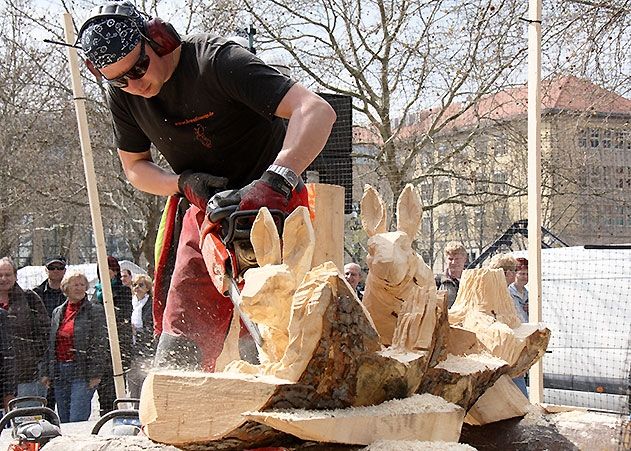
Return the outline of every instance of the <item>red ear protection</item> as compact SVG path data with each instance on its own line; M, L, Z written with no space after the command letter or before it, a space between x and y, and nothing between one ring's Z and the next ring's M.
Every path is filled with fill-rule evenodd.
M140 30L143 35L147 40L154 52L161 57L172 52L181 45L181 39L179 35L172 25L159 18L151 18L144 21L144 30ZM91 15L83 24L78 33L77 43L79 42L83 33L87 27L97 19L112 17L132 17L136 9L130 2L120 2L118 3L109 3L95 8L91 11Z
M161 57L172 52L181 45L181 39L178 33L170 23L166 22L159 18L153 18L145 23L145 28L146 34L149 39L149 44L157 55Z

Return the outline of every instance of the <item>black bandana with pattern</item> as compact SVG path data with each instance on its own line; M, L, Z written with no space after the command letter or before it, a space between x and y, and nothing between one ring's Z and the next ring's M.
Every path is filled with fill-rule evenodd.
M80 40L82 48L89 60L99 69L119 61L132 51L137 45L142 37L141 31L144 27L144 21L139 14L135 18L134 16L126 17L105 17L95 20L87 26L81 35Z

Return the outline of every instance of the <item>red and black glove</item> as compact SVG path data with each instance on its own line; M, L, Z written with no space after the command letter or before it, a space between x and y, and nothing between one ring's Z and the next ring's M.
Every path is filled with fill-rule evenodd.
M211 221L216 222L220 217L222 211L227 211L238 204L238 210L257 210L262 207L266 207L271 210L278 210L289 213L299 206L308 206L308 194L305 186L301 180L293 190L287 179L271 171L265 171L261 178L238 190L229 190L218 193L212 197L208 205L207 213Z
M187 170L180 174L178 178L178 186L180 193L184 195L188 201L198 207L200 210L205 211L209 200L214 195L221 189L226 187L228 180L227 178L210 175L205 173L195 172L191 170Z

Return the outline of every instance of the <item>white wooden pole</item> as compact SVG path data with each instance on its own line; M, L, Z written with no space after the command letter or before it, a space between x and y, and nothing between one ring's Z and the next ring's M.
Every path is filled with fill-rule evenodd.
M541 212L541 141L540 136L541 102L541 15L542 6L541 0L529 0L528 37L528 235L529 285L529 322L539 323L542 319L541 296L541 227L542 223ZM543 371L542 358L536 364L531 367L529 375L529 398L532 403L541 403L543 399Z
M104 303L114 376L116 394L117 398L123 398L125 394L125 388L119 343L111 285L109 281L109 272L103 227L92 151L85 106L85 96L80 78L77 50L73 47L67 47L72 83L72 87L84 167L85 178L95 239L99 272L101 276ZM65 13L63 17L66 43L73 44L75 39L71 14Z

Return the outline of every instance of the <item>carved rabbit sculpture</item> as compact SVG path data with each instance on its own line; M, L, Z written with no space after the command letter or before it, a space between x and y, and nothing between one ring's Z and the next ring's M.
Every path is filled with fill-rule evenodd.
M369 238L367 263L369 268L363 302L370 314L383 344L388 345L392 344L399 315L405 302L423 303L436 301L436 290L433 273L423 260L412 248L412 242L420 226L422 215L422 207L420 198L410 183L401 193L397 202L397 231L386 232L386 210L383 202L376 190L367 184L361 202L361 217L362 225Z
M246 272L244 288L242 293L243 309L260 327L263 340L263 347L260 357L262 362L270 361L275 362L279 361L283 355L288 341L288 328L292 297L296 289L309 269L314 249L314 234L308 211L305 207L300 207L288 216L284 224L282 246L274 220L266 207L261 209L252 227L251 239L259 268L252 268Z

